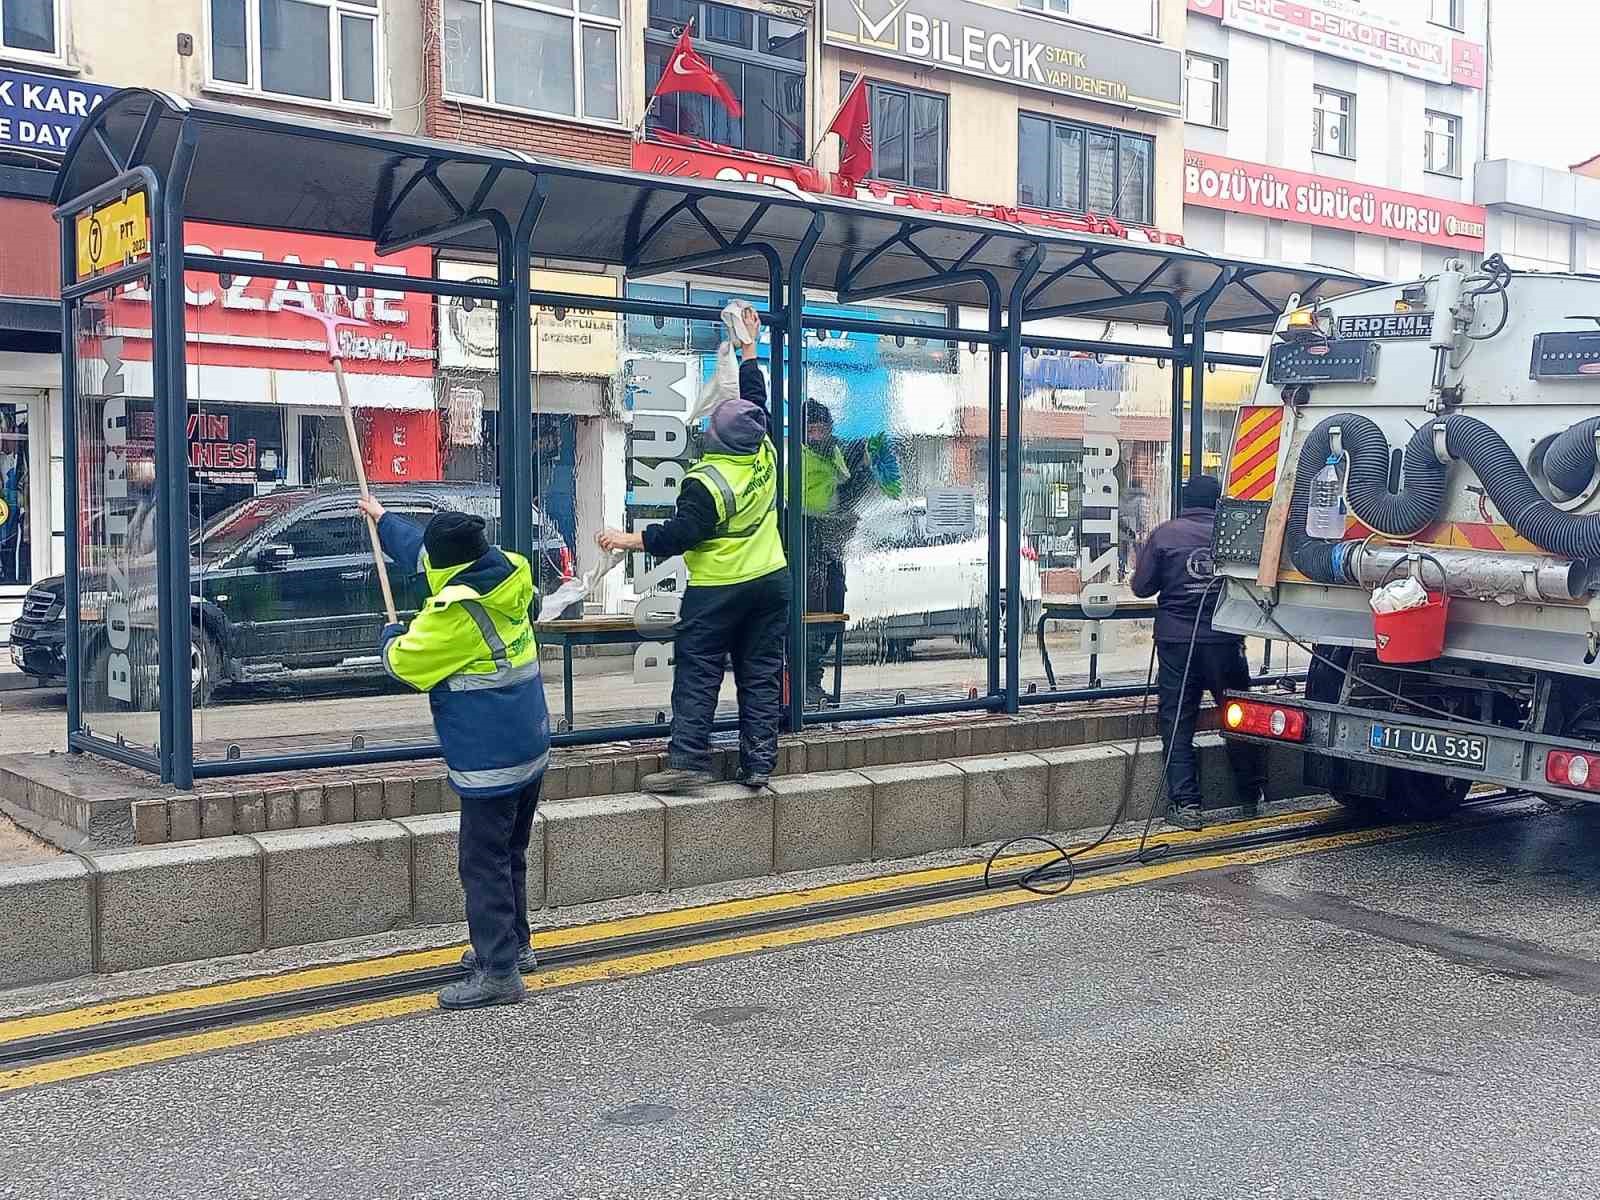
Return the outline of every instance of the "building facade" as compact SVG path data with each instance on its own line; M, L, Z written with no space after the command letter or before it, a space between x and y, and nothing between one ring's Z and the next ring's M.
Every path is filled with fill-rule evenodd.
M1381 5L1327 0L1189 0L1186 40L1185 233L1187 242L1212 251L1342 267L1385 279L1411 278L1435 269L1447 258L1481 256L1484 246L1483 212L1473 202L1473 171L1483 152L1487 0L1391 0Z
M1600 176L1557 170L1530 163L1499 159L1478 163L1475 175L1476 200L1487 209L1487 249L1502 255L1512 269L1600 274Z

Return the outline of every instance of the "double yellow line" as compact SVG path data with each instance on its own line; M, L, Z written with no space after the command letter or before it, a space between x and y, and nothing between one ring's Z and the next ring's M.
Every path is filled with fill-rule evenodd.
M740 934L541 971L526 980L531 993L642 975L669 969L1023 906L1049 898L1009 888L764 931ZM191 1033L0 1070L0 1093L74 1080L114 1071L434 1011L433 994L418 993ZM86 1030L117 1022L211 1008L314 988L366 981L455 963L460 946L300 970L0 1021L0 1046L23 1039ZM832 901L856 899L973 878L982 874L982 864L968 864L763 896L543 932L535 938L536 949L547 950L795 910ZM1398 826L1331 833L1302 840L1138 866L1080 877L1067 895L1080 896L1225 867L1247 866L1299 855L1394 840L1434 827ZM1224 827L1233 836L1304 825L1311 829L1337 821L1337 809L1259 819ZM1044 863L1048 854L1015 856L999 865L1008 872ZM1199 833L1165 832L1157 839L1178 849L1202 839ZM1111 855L1134 848L1133 841L1107 843L1102 852Z

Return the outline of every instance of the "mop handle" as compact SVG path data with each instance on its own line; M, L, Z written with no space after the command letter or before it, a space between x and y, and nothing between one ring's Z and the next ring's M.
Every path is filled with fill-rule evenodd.
M358 440L341 357L334 354L332 361L339 392L344 423L352 456L360 496L366 500L370 495L360 446ZM399 620L376 524L368 515L365 519L389 624L395 624Z

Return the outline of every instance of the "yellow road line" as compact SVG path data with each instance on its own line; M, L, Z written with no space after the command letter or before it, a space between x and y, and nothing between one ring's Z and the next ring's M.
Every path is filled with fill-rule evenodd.
M541 972L527 980L531 992L646 975L663 970L1011 908L1053 898L1010 888L971 896L721 939ZM191 1034L12 1069L0 1072L0 1093L73 1080L137 1066L146 1066L215 1051L240 1048L432 1011L436 1003L432 994L417 994ZM1358 830L1297 842L1128 868L1080 879L1066 896L1073 897L1225 867L1249 866L1310 853L1377 843L1444 829L1444 821L1427 825Z
M305 968L227 982L134 997L0 1021L0 1044L124 1021L268 997L292 991L384 978L401 973L452 965L461 957L461 945L402 953L377 958ZM864 897L982 876L983 863L969 863L643 914L589 924L541 931L534 936L535 949L551 949L720 921L771 914L826 902ZM1265 817L1211 828L1200 833L1174 830L1161 831L1159 841L1178 847L1222 833L1232 836L1302 824L1313 826L1337 820L1341 811L1337 807ZM1053 856L1053 851L1008 857L996 865L1002 871L1022 870L1041 865ZM1116 854L1134 849L1138 839L1111 841L1095 853Z

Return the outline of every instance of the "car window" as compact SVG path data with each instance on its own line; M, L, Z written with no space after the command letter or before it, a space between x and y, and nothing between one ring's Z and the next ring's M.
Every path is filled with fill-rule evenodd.
M369 544L359 519L353 514L337 514L329 513L296 522L287 528L279 540L293 547L297 559L355 555L369 549Z
M245 501L219 513L191 536L192 552L202 554L210 561L219 561L233 554L264 527L290 511L302 499L290 493L268 495Z
M922 547L927 544L918 510L910 507L882 508L862 513L856 541L860 550L865 553Z

